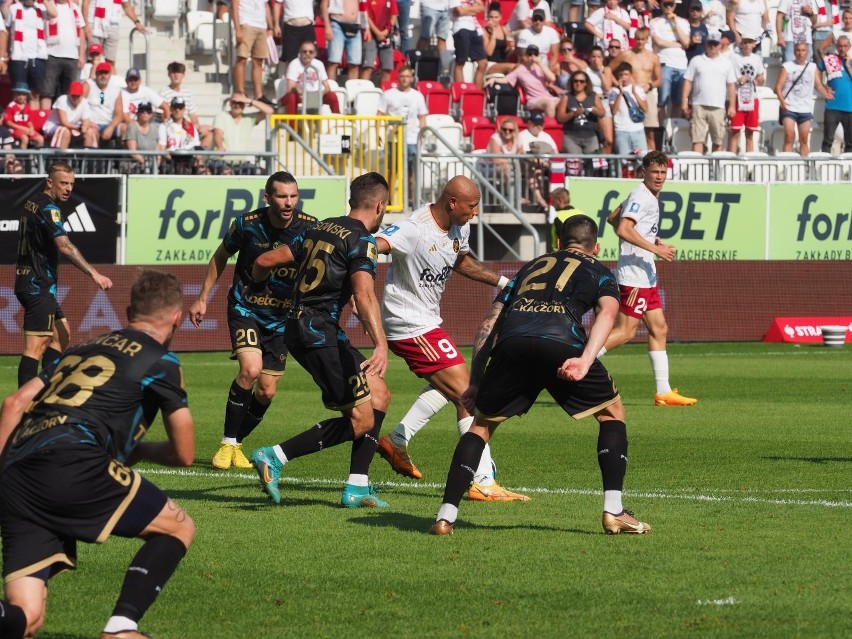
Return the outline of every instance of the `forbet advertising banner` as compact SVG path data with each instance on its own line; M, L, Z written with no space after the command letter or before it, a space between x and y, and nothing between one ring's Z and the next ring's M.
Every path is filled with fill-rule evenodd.
M234 218L265 205L263 197L267 176L202 178L161 176L155 179L143 176L130 176L128 182L127 233L125 263L137 265L180 264L206 264L217 248ZM297 177L300 195L300 209L320 219L345 215L348 180L344 177Z
M770 222L769 227L769 253L766 259L775 260L852 260L852 184L844 183L826 185L818 183L798 183L794 184L772 184L769 193Z
M658 238L676 247L676 260L766 260L766 186L758 184L714 184L668 181L660 194L660 222ZM607 216L641 183L638 179L623 180L583 178L570 178L571 204L598 221L601 252L598 257L603 260L618 260L618 240L614 228L606 223ZM773 259L796 259L790 256Z

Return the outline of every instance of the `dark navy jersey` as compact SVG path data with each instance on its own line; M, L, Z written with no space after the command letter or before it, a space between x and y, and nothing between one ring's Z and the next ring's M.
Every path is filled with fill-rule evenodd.
M63 226L64 218L58 205L43 191L29 197L23 207L23 213L20 218L15 291L19 294L34 294L45 291L55 292L57 280L59 252L54 239L67 234Z
M495 328L498 332L498 342L510 337L531 336L563 342L581 351L586 344L587 338L582 322L583 315L590 309L596 306L600 297L609 296L620 299L618 285L612 272L593 257L569 250L548 253L525 264L496 299L504 304L501 321Z
M104 449L115 459L124 462L142 438L159 411L169 412L188 405L180 363L175 354L144 332L125 328L81 344L63 354L54 370L41 373L46 386L37 396L10 437L5 459L7 466L34 453L71 446L89 445Z
M278 266L271 271L267 283L269 293L258 295L243 292L246 285L252 282L251 273L253 264L259 255L282 245L291 243L317 222L316 218L296 209L290 224L285 228L279 228L270 223L267 206L235 218L223 240L223 245L230 255L238 253L232 287L229 293L229 304L241 315L256 318L263 325L273 330L279 327L282 331L286 321L287 311L291 308L296 270L295 262Z
M323 220L307 231L303 238L298 238L290 245L298 265L294 303L300 316L294 320L298 327L298 337L288 336L288 340L297 338L303 347L332 346L348 340L338 324L342 308L350 300L352 293L351 276L357 272L367 272L375 280L378 254L375 239L361 221L347 216Z

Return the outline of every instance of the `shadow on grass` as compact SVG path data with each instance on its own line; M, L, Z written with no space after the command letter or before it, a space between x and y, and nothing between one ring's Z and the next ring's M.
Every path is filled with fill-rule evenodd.
M802 461L816 464L837 463L852 463L852 457L798 457L776 456L768 456L763 458L772 461Z
M405 513L381 511L371 511L369 515L359 516L349 519L350 523L360 524L368 526L394 528L406 532L427 533L435 519L422 517ZM599 535L600 533L586 530L531 524L483 525L472 523L463 519L456 523L457 530L487 530L491 531L514 530L522 530L556 532L586 535Z
M42 632L38 634L39 639L91 639L91 637L87 635L72 634L53 632Z

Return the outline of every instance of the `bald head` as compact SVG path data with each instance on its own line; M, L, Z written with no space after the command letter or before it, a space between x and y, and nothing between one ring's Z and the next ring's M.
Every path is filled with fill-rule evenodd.
M440 225L444 228L448 228L451 224L462 226L472 220L479 213L480 192L476 183L466 176L456 176L449 180L438 200L433 207L433 214Z
M474 198L478 200L480 196L479 189L474 181L465 176L456 176L449 180L442 194L442 198L448 199L452 197L457 198Z

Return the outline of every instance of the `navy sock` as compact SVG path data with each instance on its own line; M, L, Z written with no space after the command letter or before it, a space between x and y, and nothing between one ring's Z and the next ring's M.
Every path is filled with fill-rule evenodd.
M120 594L112 614L114 616L123 616L138 622L152 604L187 552L182 542L173 536L160 534L148 538L134 557L126 573Z
M354 439L354 432L349 418L341 416L320 422L307 430L280 444L281 448L288 460L320 451L324 448L329 448Z
M464 492L470 487L475 471L479 464L486 443L480 436L467 431L459 440L453 456L448 474L442 503L451 504L458 507Z
M354 440L350 460L350 474L357 474L368 475L371 463L377 449L382 423L386 413L374 409L374 425L373 429L358 439Z
M602 476L604 490L622 490L628 461L627 455L628 443L626 432L626 426L623 421L613 420L601 422L597 444L598 460Z
M257 427L262 420L270 404L264 404L259 401L256 395L253 394L248 408L239 427L236 439L239 444Z
M18 370L18 386L19 388L38 375L38 369L39 363L36 359L23 355L20 360Z
M4 600L0 600L0 637L12 639L24 639L27 625L26 616L21 608Z
M60 358L62 353L58 350L50 347L48 347L45 351L42 357L41 362L41 368L43 369L55 363Z
M226 406L224 428L224 437L237 438L240 425L246 413L252 393L252 389L244 389L237 384L235 379L231 385Z

